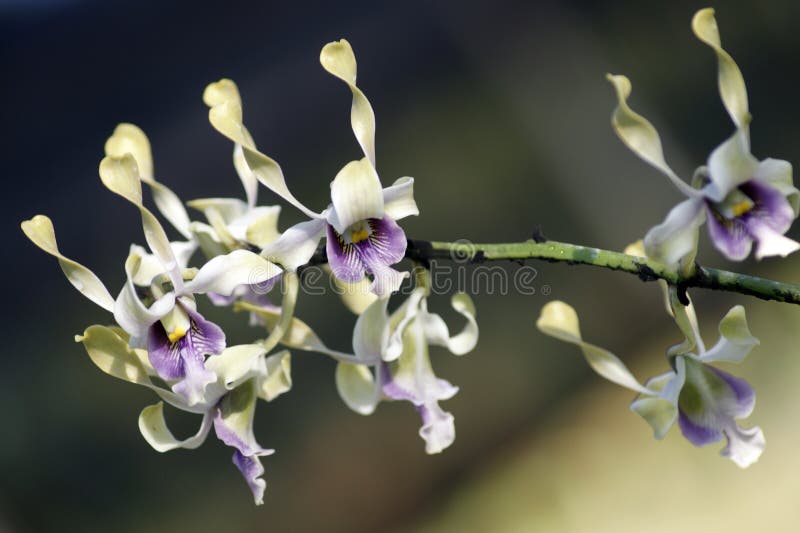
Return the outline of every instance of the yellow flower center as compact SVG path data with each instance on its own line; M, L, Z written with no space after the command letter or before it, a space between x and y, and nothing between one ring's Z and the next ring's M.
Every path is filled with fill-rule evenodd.
M351 232L351 239L352 243L358 243L365 240L369 238L369 232L365 224L359 229Z
M171 343L175 343L186 335L186 330L177 326L172 332L168 334L168 338Z
M738 217L748 212L753 209L754 203L748 199L745 199L731 206L731 211L734 216Z

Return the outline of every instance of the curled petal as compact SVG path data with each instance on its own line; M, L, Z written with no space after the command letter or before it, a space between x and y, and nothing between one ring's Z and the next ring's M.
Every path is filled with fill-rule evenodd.
M647 256L669 266L686 265L693 263L697 250L698 229L705 219L703 199L689 199L680 203L669 212L663 223L650 229L643 240Z
M209 120L215 129L237 144L242 146L242 154L247 166L261 183L312 218L320 218L319 214L312 211L299 202L288 189L283 173L277 162L257 150L254 143L242 121L242 107L238 89L233 81L226 78L209 85L204 92L203 100L209 107Z
M258 183L258 179L247 164L241 144L235 144L233 154L233 163L239 177L245 190L248 206L255 207L257 201Z
M692 21L692 28L696 36L703 42L712 48L716 54L718 61L718 81L719 91L723 102L731 118L738 128L746 128L750 121L750 115L748 109L748 99L745 85L741 71L729 54L722 48L717 24L714 15L714 9L706 8L697 12Z
M649 395L658 395L640 384L618 357L606 350L583 341L580 334L578 316L574 309L564 302L555 300L547 303L542 309L536 324L538 329L548 335L580 347L588 364L600 375L617 384L637 392Z
M373 375L367 366L359 364L354 364L340 361L337 365L335 377L336 385L340 396L348 407L357 413L364 415L368 415L373 413L380 399L380 389Z
M327 225L324 220L313 220L299 223L283 232L279 238L266 246L261 252L262 256L281 265L285 269L292 271L307 263L316 251L318 244Z
M384 217L384 209L383 192L379 178L372 164L366 158L358 161L352 161L341 169L331 184L331 196L333 207L328 216L328 221L341 235L349 227L357 222L369 219L379 219Z
M47 253L57 258L63 272L71 284L87 298L107 311L114 311L114 300L107 289L97 276L88 268L66 257L59 251L52 221L44 215L38 215L21 223L21 227L26 236L37 246Z
M631 92L631 83L626 76L607 74L607 78L615 88L618 104L612 115L612 126L619 137L628 148L645 161L666 175L679 190L690 197L697 197L700 193L678 177L665 161L659 135L651 123L628 106L627 100Z
M324 45L320 55L320 61L324 69L346 83L352 91L353 97L351 111L351 125L357 140L365 155L374 167L375 164L375 121L374 112L364 93L356 86L356 75L357 71L356 60L352 49L348 41L343 39Z
M462 355L471 351L478 342L478 326L475 319L476 309L471 299L465 292L454 295L451 301L453 308L467 319L467 323L462 332L451 337L446 324L439 315L424 312L421 316L422 324L429 344L444 346L455 355Z
M699 360L708 363L716 361L741 362L759 342L750 332L746 319L744 307L737 305L730 310L721 321L719 325L720 338L716 345L706 352L701 354Z
M186 292L191 293L206 293L211 292L224 295L229 295L240 285L255 285L263 283L281 274L281 268L260 256L247 250L236 250L228 254L215 257L203 266L192 280L186 284Z
M204 414L200 428L196 434L183 440L176 439L167 426L163 413L163 401L144 408L140 414L138 423L141 434L152 448L159 452L167 452L178 448L195 449L204 442L212 426L213 417L210 412Z
M454 418L452 414L441 409L437 401L432 403L418 406L417 409L422 419L423 424L419 431L420 436L426 441L426 454L434 454L441 453L455 441L455 433Z
M419 214L419 210L413 196L413 191L414 179L411 177L401 177L394 182L391 186L383 189L383 195L384 207L386 215L395 220L399 220L408 216L415 216Z

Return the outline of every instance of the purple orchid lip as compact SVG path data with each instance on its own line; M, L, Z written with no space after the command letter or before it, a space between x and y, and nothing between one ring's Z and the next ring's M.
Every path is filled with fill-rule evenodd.
M682 397L679 401L679 424L682 434L697 447L720 441L724 434L730 439L730 430L736 428L736 420L749 416L755 406L755 394L752 388L745 380L701 362L693 362L687 369L687 380L681 393ZM701 404L691 409L694 413L687 413L682 405L684 399L691 404ZM691 395L688 399L685 394Z
M751 179L737 188L752 202L752 206L748 206L745 211L730 218L722 214L714 203L707 199L706 204L709 234L715 247L731 260L744 260L749 254L753 243L761 240L764 229L782 235L789 229L794 218L793 209L784 196L772 186Z
M195 311L182 306L180 307L189 315L190 327L182 337L173 342L160 321L155 323L149 328L148 339L148 356L153 367L161 378L167 380L181 380L173 386L173 390L188 399L193 403L201 397L206 385L216 381L216 375L205 368L205 356L220 354L225 348L225 334L217 325L207 320Z
M344 282L356 282L362 280L366 272L374 276L376 287L384 288L393 287L401 274L390 267L401 261L405 255L407 240L404 232L396 222L387 215L380 219L368 219L362 222L362 226L346 238L337 232L331 225L327 225L327 241L326 248L329 264L335 276Z

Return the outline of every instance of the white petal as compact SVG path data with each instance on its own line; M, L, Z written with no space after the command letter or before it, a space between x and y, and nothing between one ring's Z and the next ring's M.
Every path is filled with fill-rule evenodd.
M536 324L538 329L546 334L568 343L574 344L580 347L588 364L600 375L613 382L634 391L650 395L655 394L640 384L620 359L608 351L583 341L580 334L578 318L574 309L566 303L559 301L550 301L542 308L540 316Z
M612 115L612 126L619 137L628 147L632 151L646 162L665 174L678 189L689 197L698 196L699 192L678 177L665 161L659 135L651 123L628 106L627 100L631 92L631 83L626 76L607 74L607 78L615 88L618 104Z
M205 368L215 373L220 379L226 389L231 390L246 381L260 374L266 375L266 368L263 364L263 357L267 351L261 346L254 344L247 344L227 347L222 353L208 358L205 364Z
M200 269L194 279L186 284L186 293L205 293L212 292L225 295L231 295L235 288L241 285L256 285L279 275L282 271L279 267L256 254L246 250L236 250L226 255L218 256L213 258Z
M380 392L375 381L374 377L367 366L362 365L339 362L336 369L335 379L338 392L346 405L359 414L368 415L374 412L380 398Z
M750 226L757 240L757 244L755 256L758 260L768 257L778 256L785 257L797 251L800 247L800 243L793 240L770 228L764 224Z
M353 97L351 109L351 125L357 140L369 161L375 166L375 119L373 110L365 95L356 85L356 78L357 70L355 57L349 42L343 39L324 45L320 55L320 61L325 70L344 81L352 91Z
M699 199L689 199L680 203L669 212L663 223L650 229L643 240L647 257L653 259L673 268L681 264L689 264L693 261L697 251L697 245L699 234L698 228L705 220L705 214L703 210L703 201Z
M205 440L212 426L213 418L211 412L205 414L202 421L201 426L196 434L184 440L177 440L167 426L163 413L163 403L159 402L143 409L139 417L139 429L146 441L158 452L166 452L179 448L194 449L200 446Z
M102 282L91 270L81 264L74 261L61 254L58 247L52 221L44 215L37 215L31 219L22 222L21 227L26 236L37 246L47 253L57 258L62 270L70 283L87 298L104 309L111 312L114 308L114 299Z
M759 344L759 340L751 335L747 322L744 306L738 305L729 310L720 322L719 326L720 338L716 345L706 352L701 354L699 360L708 363L718 361L733 362L737 363L743 361L753 348Z
M331 195L333 207L328 218L329 223L335 228L338 233L343 234L347 228L356 222L371 218L382 218L384 214L383 194L380 181L374 168L366 158L358 161L352 161L341 169L331 184Z
M279 264L289 271L293 271L308 262L316 251L323 234L326 224L324 220L312 220L299 223L283 232L277 240L269 244L262 250L261 255L266 258Z
M383 189L383 195L385 214L395 220L399 220L408 216L415 216L419 214L419 210L414 199L413 190L414 178L410 177L401 177L394 182L391 186Z
M748 109L748 99L745 84L740 70L729 54L722 48L718 28L712 7L697 11L692 21L692 27L695 34L698 38L713 49L717 56L718 62L718 85L720 94L724 104L731 118L738 128L746 128L750 121L750 115Z
M704 190L705 194L713 201L720 202L734 189L740 185L752 179L758 167L758 162L749 150L749 143L745 130L737 130L732 136L714 150L708 159L708 171L711 182Z
M175 305L175 293L170 291L154 302L148 309L140 299L133 281L137 274L141 260L139 256L132 252L126 261L126 267L127 280L115 302L113 311L115 319L120 326L133 337L142 337L146 335L149 327L173 309Z
M791 163L787 161L768 158L758 163L759 164L752 178L758 181L770 185L778 190L781 194L785 196L794 210L796 217L800 211L800 191L793 184L793 171Z
M388 338L388 318L387 311L388 299L379 299L369 306L359 317L353 330L353 346L356 357L361 361L370 362L374 364L381 360Z
M420 287L414 290L403 306L394 312L389 323L391 327L391 333L385 343L382 353L383 360L389 362L397 359L404 353L404 340L405 330L412 321L423 313L422 304L426 294L426 290ZM449 338L449 332L444 334ZM398 319L402 314L402 318Z
M724 433L728 440L727 446L720 452L722 456L727 457L734 461L739 467L746 468L756 462L764 451L766 444L764 434L760 427L756 426L748 429L742 429L734 424L730 429L726 429Z

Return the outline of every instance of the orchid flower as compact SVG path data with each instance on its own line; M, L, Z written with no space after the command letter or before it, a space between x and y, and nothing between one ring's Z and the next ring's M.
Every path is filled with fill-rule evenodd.
M319 59L327 71L347 83L353 94L351 122L354 133L365 155L363 159L350 162L342 168L331 183L331 205L321 213L311 210L296 199L288 189L280 166L272 159L258 151L243 122L241 101L237 87L231 80L223 79L206 87L203 98L210 109L209 119L214 128L241 147L246 165L258 181L311 218L290 228L277 239L264 247L262 255L289 270L294 270L309 261L323 236L327 238L326 250L329 263L336 277L346 282L357 282L369 274L373 277L372 291L381 296L386 296L397 290L407 275L390 267L403 259L407 242L405 234L396 221L407 216L419 214L413 195L413 178L401 177L391 187L383 188L375 168L375 119L373 109L364 94L355 84L356 62L352 49L346 39L325 45Z
M642 386L620 359L610 352L582 340L577 314L572 307L562 301L552 301L545 305L537 322L538 329L548 335L580 347L588 364L601 376L639 394L630 407L651 425L656 439L662 439L677 420L683 436L697 447L720 441L725 436L727 444L720 453L744 469L759 458L765 446L764 434L758 426L744 430L735 420L749 417L755 405L755 394L747 382L711 365L716 362L741 362L758 342L749 332L743 306L734 306L719 323L720 339L711 349L706 350L698 331L693 307L680 305L673 290L672 305L675 320L686 337L684 343L669 350L673 363L673 369L649 380Z
M131 347L147 348L149 360L161 378L170 383L174 392L183 396L189 404L200 403L205 387L216 380L216 376L204 366L206 356L221 353L225 347L225 335L218 326L206 320L197 312L194 294L210 293L230 294L241 284L264 282L280 274L280 268L254 253L244 250L238 250L211 260L197 271L181 269L175 250L157 219L142 203L141 181L136 160L129 152L120 158L108 156L100 163L100 174L104 185L136 206L141 213L146 241L161 268L146 263L137 246L133 247L125 265L127 281L115 301L99 278L86 267L62 255L58 249L53 225L48 217L40 215L22 223L22 229L37 246L57 258L70 282L91 300L112 313L117 322L130 337ZM153 301L148 308L140 296L138 286L147 283L151 283L145 299ZM186 282L184 275L192 278Z
M463 293L455 294L452 299L453 308L468 320L463 332L451 336L444 320L427 309L428 287L424 285L417 287L400 307L389 316L387 309L388 299L374 299L359 316L353 333L354 361L340 360L336 372L336 383L341 397L348 406L359 414L370 415L381 399L411 401L422 418L422 426L419 433L426 443L426 453L431 454L439 453L452 444L455 438L454 418L452 414L443 410L437 402L452 398L459 389L447 381L436 377L433 371L428 350L429 345L445 346L454 355L462 355L472 350L477 343L478 327L475 318L475 308L469 296Z
M707 219L710 238L715 247L730 260L740 261L748 257L754 242L756 259L771 256L786 256L800 248L800 244L784 236L798 214L800 191L792 184L792 165L786 161L768 158L759 162L750 152L749 124L751 120L745 84L740 70L729 54L722 48L713 9L703 9L694 16L692 25L695 35L715 52L718 62L718 84L722 101L737 129L734 134L711 153L706 165L697 169L691 186L676 175L664 159L659 135L651 123L631 109L626 103L631 91L630 81L624 76L607 75L615 88L619 104L612 117L613 127L623 142L642 159L666 175L678 189L688 197L670 211L663 223L651 229L644 240L648 255L668 265L688 267L693 263L697 245L698 229Z
M234 448L233 462L243 475L253 495L256 504L261 505L266 484L262 477L264 470L259 458L274 453L274 450L262 448L256 441L253 431L253 419L257 397L270 401L291 388L290 357L288 350L265 357L268 349L263 346L253 344L228 347L218 355L208 360L207 367L215 376L215 381L205 388L201 400L190 405L184 397L155 384L151 378L158 375L144 350L131 348L126 333L119 329L95 325L87 328L83 335L76 336L76 341L83 343L92 361L103 371L117 378L152 389L164 401L178 409L203 416L199 431L194 435L182 440L175 438L165 422L162 402L146 407L139 416L139 428L146 441L157 451L164 452L179 448L194 449L204 442L212 427L220 440Z

